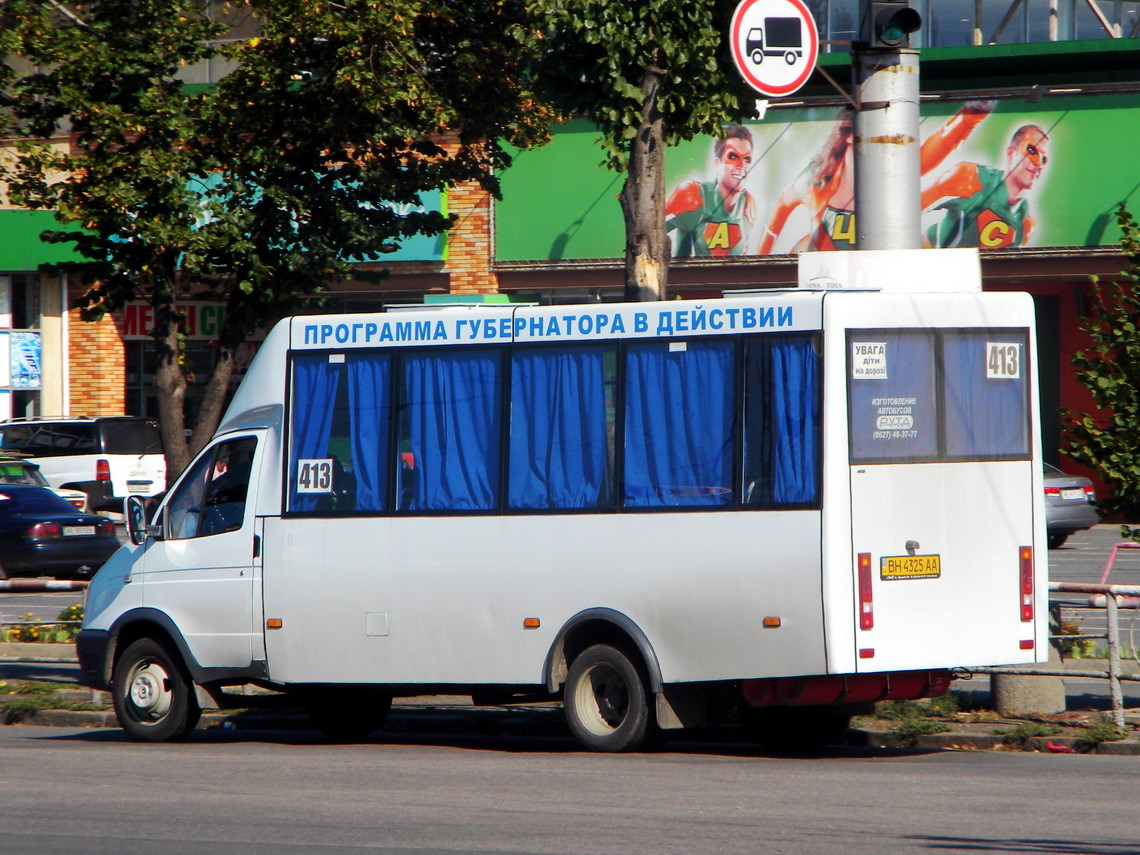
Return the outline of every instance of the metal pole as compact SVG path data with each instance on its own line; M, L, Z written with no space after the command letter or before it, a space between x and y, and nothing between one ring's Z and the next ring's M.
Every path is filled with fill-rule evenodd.
M914 249L922 247L920 215L919 60L917 50L907 49L892 50L862 48L857 50L854 57L860 108L856 114L854 147L855 173L856 243L857 249Z
M1105 597L1107 629L1106 636L1108 655L1109 684L1111 697L1113 721L1118 728L1124 728L1123 696L1120 678L1121 667L1118 640L1118 607L1116 595L1108 592Z

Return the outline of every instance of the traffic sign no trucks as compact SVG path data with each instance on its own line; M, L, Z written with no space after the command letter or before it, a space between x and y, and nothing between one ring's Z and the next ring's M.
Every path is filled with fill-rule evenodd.
M819 39L814 19L803 0L742 0L735 10L730 27L730 46L735 65L746 82L757 91L768 97L780 97L794 93L806 83L814 70L818 55Z

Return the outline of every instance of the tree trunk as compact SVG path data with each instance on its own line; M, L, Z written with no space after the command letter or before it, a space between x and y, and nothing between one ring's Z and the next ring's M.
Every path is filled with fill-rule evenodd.
M207 380L189 444L189 453L191 457L199 452L214 434L220 422L235 367L235 345L227 334L223 331L215 364Z
M664 167L664 121L656 107L656 96L661 69L647 68L641 87L643 98L642 119L631 145L628 174L619 197L626 229L625 266L625 300L631 302L645 302L665 299L669 257L669 246L665 230Z
M157 394L160 430L164 447L167 467L167 483L172 483L185 467L190 457L184 429L185 425L184 403L187 385L187 380L179 361L179 316L172 302L163 300L155 303L155 323L152 335L156 341L157 360L154 383Z

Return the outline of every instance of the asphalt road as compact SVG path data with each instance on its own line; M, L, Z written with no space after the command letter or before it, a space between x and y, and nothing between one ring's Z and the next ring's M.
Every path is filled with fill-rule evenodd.
M775 758L746 747L690 744L649 755L597 755L578 751L571 739L437 738L419 736L355 746L330 746L304 734L198 733L185 745L132 744L116 732L0 727L0 851L41 855L216 855L508 853L557 853L599 855L638 853L840 853L858 855L936 851L1105 855L1140 852L1140 818L1135 810L1136 760L1127 757L969 752L909 753L862 752L852 749L812 758Z

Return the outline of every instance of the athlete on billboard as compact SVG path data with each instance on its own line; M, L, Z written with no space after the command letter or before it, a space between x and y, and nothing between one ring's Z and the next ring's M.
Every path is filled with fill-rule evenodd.
M945 211L943 219L928 229L924 239L927 246L996 248L1028 245L1034 222L1029 213L1027 194L1039 180L1047 163L1050 140L1045 130L1034 124L1026 124L1016 130L1006 148L1006 170L966 161L960 163L922 192L922 208Z
M707 181L691 180L679 184L673 191L666 204L666 231L672 233L672 257L715 256L743 255L755 224L755 198L743 185L752 164L753 135L745 126L733 125L725 128L723 137L715 142L713 178Z
M808 213L809 230L789 251L854 249L856 243L854 177L854 114L844 108L829 136L807 167L780 194L767 222L758 250L761 255L770 254L790 215L802 205ZM920 149L920 172L925 174L939 165L957 148L993 109L993 101L969 101L937 131L924 140Z

